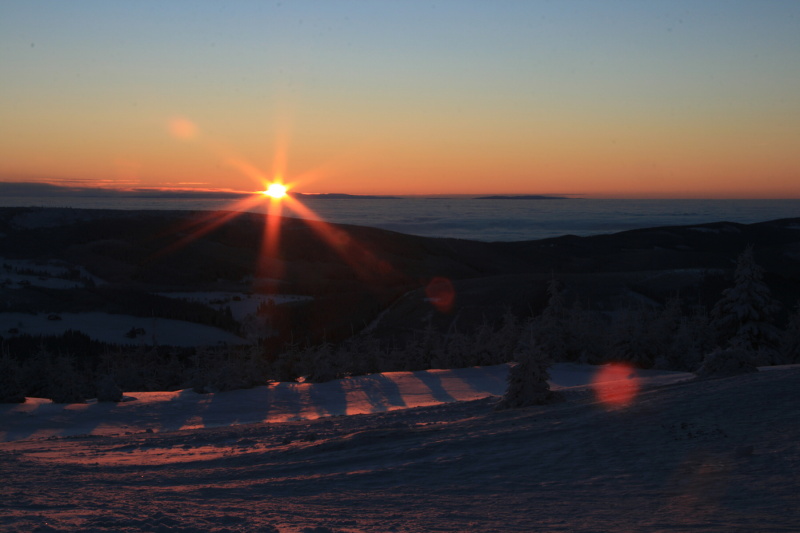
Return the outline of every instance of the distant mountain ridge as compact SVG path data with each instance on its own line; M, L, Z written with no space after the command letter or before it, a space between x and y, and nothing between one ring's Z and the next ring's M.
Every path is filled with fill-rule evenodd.
M215 190L169 189L148 188L142 187L130 189L120 189L92 187L67 186L41 182L0 182L0 195L14 197L60 196L71 197L127 198L208 199L234 199L252 196L256 192L247 192ZM289 191L287 195L305 199L398 199L398 196L384 195L358 195L342 193L305 193Z
M564 196L540 195L493 195L489 196L476 197L475 199L482 200L560 200L575 199L575 198Z
M304 199L357 199L398 199L401 197L386 195L357 195L341 193L309 193L289 192L287 195Z

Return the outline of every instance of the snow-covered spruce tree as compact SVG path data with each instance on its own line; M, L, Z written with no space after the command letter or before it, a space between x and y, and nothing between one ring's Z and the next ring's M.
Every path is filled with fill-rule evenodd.
M185 372L185 385L191 387L198 393L211 393L250 388L265 383L267 379L267 366L256 350L224 347L199 347L191 358L191 365Z
M733 286L723 291L722 297L712 310L712 325L716 330L719 347L733 347L743 350L758 358L758 364L771 364L776 352L779 342L778 332L773 323L774 316L779 308L778 302L772 298L769 288L763 281L763 270L755 263L752 246L748 246L737 260Z
M380 372L380 362L384 356L385 349L378 338L370 334L364 334L349 339L343 343L342 349L349 353L350 368L349 371L352 375L362 375Z
M536 344L532 342L530 346L518 353L517 364L510 369L507 380L509 384L504 395L495 407L498 410L548 404L560 400L560 395L550 390L548 369L552 362L550 358L538 348Z
M668 339L655 339L654 332L650 327L657 316L653 309L634 302L633 306L617 311L610 329L610 355L612 360L629 362L640 368L652 368L656 355L657 343Z
M514 359L514 355L518 349L523 329L517 318L510 309L507 308L502 318L501 326L493 335L493 358L483 364L499 364L508 362Z
M98 402L120 402L123 398L123 392L114 380L113 376L107 374L98 378L96 382L96 394Z
M3 354L0 358L0 403L25 403L25 396L23 388L20 382L20 378L21 370L18 362L7 354Z
M460 331L452 326L448 332L442 336L433 351L431 361L431 368L441 369L446 368L457 368L470 365L465 363L472 357L474 349L473 339L465 333Z
M582 306L577 300L570 308L568 314L568 328L571 333L568 350L568 357L581 363L590 364L600 364L608 361L610 350L610 338L608 321L603 317L601 313Z
M679 324L666 345L667 350L658 357L654 366L659 369L682 371L695 371L702 364L705 355L711 352L715 346L714 334L709 324L708 312L705 306L699 305L694 307L689 315L681 315Z
M547 305L539 316L532 321L530 325L533 329L535 338L539 348L554 360L563 361L575 359L580 355L574 351L575 339L569 320L569 315L561 285L557 279L552 278L548 284L547 291L549 297Z
M317 383L322 383L336 379L343 374L343 369L347 364L348 353L343 349L336 350L330 342L325 341L310 350L309 358L312 363L306 379L310 382Z
M473 348L466 362L457 367L481 366L485 365L500 364L497 360L497 356L499 349L497 331L491 323L484 317L483 321L473 331L471 335L473 339L472 344Z
M271 364L270 374L272 379L283 382L290 382L294 381L299 377L307 374L303 358L304 350L300 347L299 343L293 342L286 344L282 350Z
M676 355L673 351L675 338L683 319L680 298L674 297L668 299L661 310L653 317L647 329L647 337L653 353L653 368L670 369L672 362Z
M45 370L46 391L43 396L50 399L55 403L85 403L86 398L91 397L91 387L88 383L88 370L84 368L79 369L73 357L59 354L50 358L48 366Z
M798 303L795 312L790 315L786 330L782 337L780 349L780 364L793 364L800 363L800 303Z
M398 358L399 362L399 370L415 371L420 370L426 370L431 368L431 361L437 354L437 350L439 349L440 337L434 330L432 321L429 319L425 329L421 332L417 332L406 339L402 348L395 350L392 356Z

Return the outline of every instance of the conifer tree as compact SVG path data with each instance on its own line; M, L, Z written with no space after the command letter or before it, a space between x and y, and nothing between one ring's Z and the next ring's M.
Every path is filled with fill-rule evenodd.
M783 335L780 350L780 359L779 364L791 364L800 363L800 303L798 303L795 312L790 316L786 330Z
M767 354L775 351L779 341L777 330L772 324L774 316L780 305L772 298L769 288L763 281L763 269L755 263L752 246L748 246L738 259L733 286L723 291L722 297L712 310L712 325L718 334L718 342L721 347L735 347L753 354Z
M497 410L548 404L558 400L560 396L550 390L548 369L552 361L533 343L529 348L519 353L518 358L518 363L509 370L507 391L496 406Z
M516 316L507 308L502 318L502 322L500 327L495 333L493 343L495 353L493 359L487 364L496 364L505 363L513 360L515 354L518 348L522 332L522 328Z
M628 307L619 311L610 329L610 335L611 341L610 352L614 361L626 361L642 368L649 368L654 364L656 341L650 333L652 332L651 325L655 318L655 313L650 309L640 304L635 303L633 307Z
M704 306L698 305L693 308L691 314L680 317L680 321L675 331L671 334L668 349L658 361L657 368L669 370L684 371L695 371L702 363L706 354L710 353L715 347L713 331L709 324L708 310Z
M574 359L578 356L574 351L574 338L568 318L568 313L563 292L560 284L556 278L552 278L548 284L547 291L549 297L547 305L538 318L534 321L535 337L540 349L547 354L551 359L561 361Z
M307 377L308 381L316 383L321 383L333 380L340 377L340 365L337 356L343 356L340 350L338 353L330 342L325 341L313 349L310 354L310 360L312 361L311 372Z
M25 399L24 390L20 382L20 366L17 361L7 354L0 355L0 403L24 403Z

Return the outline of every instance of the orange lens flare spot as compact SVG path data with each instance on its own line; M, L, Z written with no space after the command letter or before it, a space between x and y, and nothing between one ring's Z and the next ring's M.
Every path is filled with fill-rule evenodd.
M434 277L428 284L425 289L426 298L439 312L448 313L452 310L455 300L455 290L452 283L449 279L442 277Z
M179 117L175 117L168 121L168 132L175 138L185 140L189 140L195 138L198 133L198 129L194 122L187 119Z
M280 199L286 196L287 192L287 187L281 184L277 183L271 183L266 190L262 191L262 195L263 194L274 199Z
M623 363L612 363L603 366L595 375L592 381L592 386L597 398L601 403L610 408L617 408L624 407L632 403L638 394L640 387L635 370L631 365Z

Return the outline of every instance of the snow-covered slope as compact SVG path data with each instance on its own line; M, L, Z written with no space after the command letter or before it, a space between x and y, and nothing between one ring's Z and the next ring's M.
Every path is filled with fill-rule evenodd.
M146 398L120 405L90 404L81 408L99 422L140 402L140 419L118 434L46 438L29 438L0 444L0 531L215 531L345 532L368 531L797 531L800 487L800 400L800 368L785 368L714 381L682 381L687 375L633 378L617 371L618 381L592 386L589 368L561 369L571 380L563 403L517 410L493 411L494 397L447 403L435 403L465 392L480 397L478 381L503 383L504 367L370 378L384 392L367 392L352 404L366 406L412 397L402 387L428 391L422 406L369 414L211 427L239 410L245 423L252 406L244 401L246 391L204 396L182 393ZM295 398L307 397L294 408L295 416L313 415L309 407L326 405L327 414L338 414L333 399L350 397L329 391L326 397L323 385L296 385ZM35 402L35 409L61 411L37 422L68 420L75 408ZM634 390L625 403L604 403L597 390ZM4 429L12 420L36 417L3 405L0 421ZM195 429L171 430L195 416ZM280 384L266 390L280 396ZM270 404L260 407L269 416Z
M312 420L322 417L373 413L502 395L506 387L507 364L489 367L387 373L354 377L322 383L272 383L266 386L207 395L195 393L191 389L168 392L126 392L126 401L119 403L55 404L46 399L30 398L23 404L0 404L0 441L60 436L91 435L112 435L150 431L158 432L215 427L262 422L275 423L297 420ZM602 372L610 368L558 363L552 370L552 387L556 389L586 385L597 379L630 383L662 383L688 379L689 375L685 373L624 370L620 373Z

